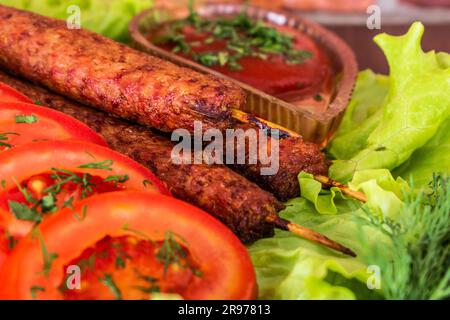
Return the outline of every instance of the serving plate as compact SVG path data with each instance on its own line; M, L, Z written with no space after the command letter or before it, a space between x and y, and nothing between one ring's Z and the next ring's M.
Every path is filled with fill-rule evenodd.
M250 113L299 133L307 140L322 144L326 143L338 127L353 90L358 70L356 59L352 50L337 36L323 27L311 21L282 11L265 9L253 6L247 6L247 12L250 17L256 20L261 20L273 25L284 26L297 30L307 35L317 42L330 58L333 70L333 89L329 104L320 112L313 112L313 107L305 105L301 106L295 105L272 96L241 82L237 81L197 63L160 48L150 42L147 35L164 23L184 18L188 15L188 10L184 8L176 9L159 5L153 8L144 11L132 19L129 26L129 31L135 48L173 62L179 65L188 67L200 72L212 74L238 84L247 94L247 102L241 110ZM237 15L244 10L244 5L228 4L215 4L203 4L196 9L199 15L206 18L212 18Z

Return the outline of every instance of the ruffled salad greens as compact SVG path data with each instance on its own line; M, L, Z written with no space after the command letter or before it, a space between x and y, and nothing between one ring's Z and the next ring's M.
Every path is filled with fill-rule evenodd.
M88 29L119 41L125 42L129 40L128 27L129 22L136 14L145 9L150 8L154 0L74 0L70 1L62 0L0 0L0 4L6 5L48 16L61 19L68 19L74 11L71 11L71 6L78 6L80 9L80 17L81 27Z
M342 182L350 180L356 171L367 169L385 168L392 170L407 161L415 151L419 150L419 154L413 157L421 157L419 149L428 145L439 130L447 131L450 112L450 69L448 65L448 54L440 54L438 58L435 52L423 53L420 43L424 30L423 25L415 22L405 36L396 37L383 34L376 36L374 40L384 52L390 67L390 77L377 76L367 71L359 77L355 96L346 115L344 124L329 148L330 154L337 159L330 169L330 176ZM369 102L363 102L371 96L376 97ZM434 170L433 163L428 163L428 168ZM414 174L406 168L405 173ZM356 144L353 139L355 135L357 139Z
M390 68L390 76L378 75L367 69L359 74L354 94L340 127L327 149L330 158L334 159L330 172L331 177L348 184L352 189L364 191L369 202L362 204L343 195L339 189L322 190L321 184L305 173L298 174L302 195L289 201L281 216L323 233L354 250L359 256L351 258L311 243L284 231L277 231L273 238L259 240L248 248L256 269L261 299L448 299L450 295L450 71L450 55L446 53L423 52L420 45L424 29L422 23L414 23L406 35L395 37L380 33L374 40L386 55Z

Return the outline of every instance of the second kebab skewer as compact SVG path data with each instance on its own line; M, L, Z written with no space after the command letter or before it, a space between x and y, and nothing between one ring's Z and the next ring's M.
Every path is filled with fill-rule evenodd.
M310 241L317 243L351 256L356 256L352 250L334 241L319 233L279 217L277 213L284 207L275 197L223 165L216 165L212 166L205 164L189 165L185 164L177 165L171 161L172 142L168 139L157 134L143 126L126 122L52 93L43 88L8 76L0 71L0 80L14 87L34 100L39 101L52 108L72 116L85 123L104 137L112 148L129 156L135 160L148 167L166 184L174 195L199 207L210 213L229 227L244 242L248 243L263 237L270 236L274 227L291 232ZM220 187L221 192L213 192Z

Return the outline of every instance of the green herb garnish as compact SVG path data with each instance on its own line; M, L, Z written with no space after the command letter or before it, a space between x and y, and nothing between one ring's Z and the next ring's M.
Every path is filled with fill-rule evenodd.
M7 236L8 242L8 249L11 250L17 245L18 241L14 236L12 236L8 230L4 230L6 238Z
M298 50L294 48L293 36L279 31L276 29L267 25L261 21L254 21L248 16L246 8L238 15L233 18L221 18L214 20L208 20L201 17L195 12L192 2L189 6L190 13L186 19L178 21L168 26L168 29L166 34L153 40L154 44L170 44L173 48L172 50L175 54L181 52L192 57L196 61L201 64L209 67L217 65L222 66L227 66L233 70L241 70L242 66L239 64L239 60L245 57L251 56L266 60L269 55L275 55L282 56L287 64L300 64L312 56L311 52L302 50ZM193 51L192 48L198 45L198 41L192 42L187 42L183 33L184 27L194 27L196 33L210 35L203 42L206 44L212 44L217 40L226 41L228 52L222 50L198 53Z
M56 198L54 194L50 193L42 197L40 205L43 213L52 213L56 211L58 209L56 203Z
M314 98L315 101L319 102L323 100L323 97L318 93L316 94L315 94L313 98Z
M72 183L76 184L80 186L82 190L81 194L81 198L83 199L89 196L93 191L93 187L95 186L92 182L92 175L85 173L81 175L67 170L62 169L52 168L52 172L51 177L52 179L56 179L57 182L51 186L50 186L44 190L44 193L53 193L57 194L61 192L62 186L68 183Z
M131 258L124 250L123 245L120 243L113 243L112 246L113 247L118 251L116 251L115 268L118 269L122 269L126 267L126 260Z
M65 207L73 209L74 208L73 205L74 197L72 196L64 202L62 208L67 208Z
M29 207L25 204L14 201L9 201L8 203L10 209L16 218L22 220L36 222L40 222L42 219L42 215L38 211L34 209Z
M113 161L111 160L103 160L105 161L95 162L89 163L78 166L78 168L93 169L109 170L110 171L112 170L111 166L113 165Z
M43 258L43 269L41 273L42 274L46 276L48 276L51 270L51 267L54 260L58 257L58 253L49 252L47 247L41 234L38 228L34 228L36 229L33 229L32 234L33 238L38 238L39 242L40 242L41 250Z
M6 142L9 138L8 139L8 135L20 135L17 133L11 132L7 132L5 133L0 133L0 147L12 148L10 147L12 147L11 144L10 144Z
M143 183L144 187L152 186L154 184L152 182L146 179L147 180L143 180Z
M52 168L50 176L55 182L43 191L43 196L39 199L35 199L26 187L22 186L16 182L18 188L25 198L26 203L22 203L14 201L9 201L9 206L12 212L18 219L31 221L39 223L42 219L43 215L56 212L58 209L57 196L61 193L63 186L70 183L78 185L81 190L81 199L85 199L93 193L93 189L96 185L92 182L93 176L88 173L78 174L68 170ZM80 165L79 168L92 168L104 170L112 170L113 160L105 160L105 161L90 163L84 165ZM112 182L117 186L118 183L123 183L129 180L128 175L112 175L105 178L103 182ZM60 208L73 208L72 202L76 199L71 195L63 204ZM85 219L87 208L83 207L81 215L75 213L75 218L81 220ZM3 186L7 183L2 181Z
M122 230L130 232L135 234L142 238L143 238L153 243L155 242L148 236L148 235L143 232L142 231L131 228L130 228L128 224L125 224L122 228Z
M126 267L126 263L125 259L121 256L120 255L116 257L115 262L115 268L118 269L122 269Z
M124 183L129 180L129 176L126 174L124 175L111 175L107 177L102 181L107 182L112 182L116 185L119 183Z
M156 293L160 292L160 289L157 283L158 283L158 280L155 278L151 276L144 275L138 274L138 277L142 280L144 281L149 285L145 286L135 286L133 287L140 291L147 294Z
M37 297L37 293L40 292L44 292L45 290L45 288L41 286L33 286L31 287L30 288L30 294L32 298L32 299L36 299Z
M30 203L33 203L37 200L35 199L34 199L30 193L29 194L26 187L22 187L13 176L13 180L17 186L17 187L19 190L23 195L25 197L26 201Z
M157 252L156 255L157 260L164 265L164 273L165 275L170 265L177 264L182 267L186 267L188 265L183 261L187 256L187 252L176 240L174 234L170 231L166 231L164 240L161 246Z
M106 274L101 278L99 280L100 282L109 288L109 289L113 294L117 300L122 300L122 295L120 290L114 281L112 275L108 274Z
M82 211L81 215L77 213L74 214L74 216L77 220L81 222L82 221L86 218L87 214L87 207L88 206L84 205L83 204Z
M78 265L83 273L84 272L85 272L88 267L90 271L94 271L95 262L97 257L96 256L94 252L88 259L81 259Z
M15 116L15 121L16 123L20 123L29 124L36 123L38 120L37 116L33 115L19 115Z

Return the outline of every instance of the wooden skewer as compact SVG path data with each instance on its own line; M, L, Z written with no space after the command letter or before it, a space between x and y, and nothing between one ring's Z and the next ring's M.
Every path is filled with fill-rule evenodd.
M253 123L260 127L277 129L292 137L302 137L298 133L266 120L251 115L247 113L237 109L232 109L232 114L235 119L242 122L247 123ZM362 202L367 202L367 198L365 194L361 192L350 189L349 187L337 181L333 180L328 177L320 175L315 175L314 179L322 183L325 188L336 187L342 190L343 193L353 198Z
M335 187L339 188L342 192L350 197L351 197L362 202L367 202L367 198L365 194L361 192L350 189L348 186L343 184L328 177L320 175L314 175L314 179L317 181L321 182L324 187Z
M280 130L280 133L285 133L292 137L300 137L302 136L298 133L282 126L274 123L255 116L249 114L243 111L236 109L232 109L232 115L235 119L244 123L252 123L256 125L261 128L267 128L276 129Z
M292 232L294 234L311 241L335 250L339 252L343 253L352 257L356 257L356 253L350 249L336 242L317 232L297 224L293 223L278 216L274 214L267 215L266 221L273 224L276 227L280 229Z
M288 231L303 238L313 242L327 247L352 257L356 257L356 253L350 249L340 244L317 232L300 225L294 223L280 217L275 214L271 214L266 217L266 221L271 224L280 229ZM301 135L293 131L271 122L249 114L237 109L232 109L232 114L235 119L244 123L252 123L261 128L271 128L280 130L281 136L284 135L301 138ZM349 187L331 179L325 176L315 175L314 179L322 183L324 187L338 187L345 194L363 202L367 201L366 196L360 192L352 190Z

